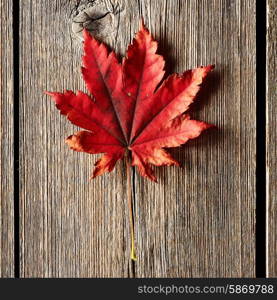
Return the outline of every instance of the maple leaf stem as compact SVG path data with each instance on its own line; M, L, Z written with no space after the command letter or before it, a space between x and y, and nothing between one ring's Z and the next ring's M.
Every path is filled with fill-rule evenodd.
M134 228L134 217L133 210L132 195L131 170L132 168L131 163L131 159L130 152L129 150L126 156L126 165L127 185L127 196L128 200L129 216L130 229L131 241L131 251L130 258L135 261L137 260L135 250Z

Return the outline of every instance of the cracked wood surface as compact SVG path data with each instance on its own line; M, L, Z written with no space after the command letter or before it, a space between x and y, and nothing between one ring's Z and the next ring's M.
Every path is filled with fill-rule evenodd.
M216 65L215 71L208 79L192 112L193 117L217 125L218 129L210 132L180 148L172 151L173 155L184 164L183 169L175 167L157 169L159 184L154 184L133 173L135 205L135 230L138 259L133 268L129 259L130 248L125 167L122 161L112 173L88 182L93 165L97 157L71 151L64 143L65 137L79 130L59 115L50 99L42 94L44 90L60 91L64 89L85 90L80 71L82 48L79 38L72 33L72 20L77 1L54 0L36 1L26 0L20 2L20 128L21 144L20 209L21 277L255 277L255 271L255 96L255 1L203 0L197 1L173 0L118 1L122 11L113 17L114 34L101 34L103 40L122 54L138 29L140 17L143 16L146 24L159 42L159 52L165 56L167 72L181 72L189 68L212 63ZM116 1L104 1L108 7Z

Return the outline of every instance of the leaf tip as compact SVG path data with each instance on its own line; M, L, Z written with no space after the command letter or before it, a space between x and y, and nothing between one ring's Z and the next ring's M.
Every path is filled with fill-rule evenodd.
M53 92L47 91L43 91L43 93L49 96L53 96L56 94Z
M91 181L97 176L92 175L89 177L89 181Z
M219 128L217 126L213 124L205 123L204 130L208 129L212 129L215 128L213 129Z
M215 66L214 64L211 64L209 65L201 67L204 69L204 77L206 77L209 72L214 71L212 70L216 67Z
M146 174L145 177L156 183L158 183L157 177L152 173L153 174Z

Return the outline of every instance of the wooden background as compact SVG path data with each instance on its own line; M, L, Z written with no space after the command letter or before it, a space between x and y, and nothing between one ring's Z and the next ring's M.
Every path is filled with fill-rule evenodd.
M19 107L20 143L20 182L19 186L20 212L20 277L255 277L256 141L256 12L254 0L117 0L96 1L50 0L39 1L23 0L19 2L19 43L19 99L13 96L13 54L12 0L1 1L1 150L0 271L1 277L12 277L14 273L13 242L13 106ZM218 129L210 132L178 149L172 150L173 156L183 163L183 168L156 168L159 184L147 181L133 172L135 211L135 231L138 260L134 265L129 260L129 230L126 194L126 175L123 161L113 173L88 181L94 163L97 157L71 151L64 143L65 138L78 130L57 112L53 103L43 94L44 90L60 91L64 89L86 90L80 75L82 44L76 33L84 15L84 10L95 15L109 12L105 17L88 25L96 35L122 55L138 28L141 16L159 44L159 52L165 56L167 73L178 72L201 65L215 64L216 68L204 85L192 112L193 117L217 125ZM268 15L267 128L267 226L267 277L277 276L276 215L276 124L276 60L276 1L272 0L268 2Z
M14 207L13 170L14 166L13 159L13 130L14 126L13 121L13 107L14 103L13 86L13 43L12 20L12 1L1 1L0 18L0 38L1 42L0 46L1 51L0 62L0 93L1 97L0 102L0 109L1 135L0 148L1 158L0 162L1 182L0 211L0 277L13 277L14 273Z
M269 0L267 4L267 79L266 77L267 83L266 114L267 144L266 168L267 172L267 277L277 277L277 197L277 173L276 169L277 161L277 151L276 146L277 134L276 130L277 126L277 108L276 104L277 94L277 60L276 56L277 46L277 2L274 0Z

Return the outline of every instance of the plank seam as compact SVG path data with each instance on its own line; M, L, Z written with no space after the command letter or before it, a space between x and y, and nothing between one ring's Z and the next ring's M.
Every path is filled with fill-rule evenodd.
M263 278L266 276L266 195L266 120L266 46L266 1L256 1L256 56L257 54L256 63L256 89L257 93L256 104L257 109L256 114L256 149L257 153L256 160L256 277Z

